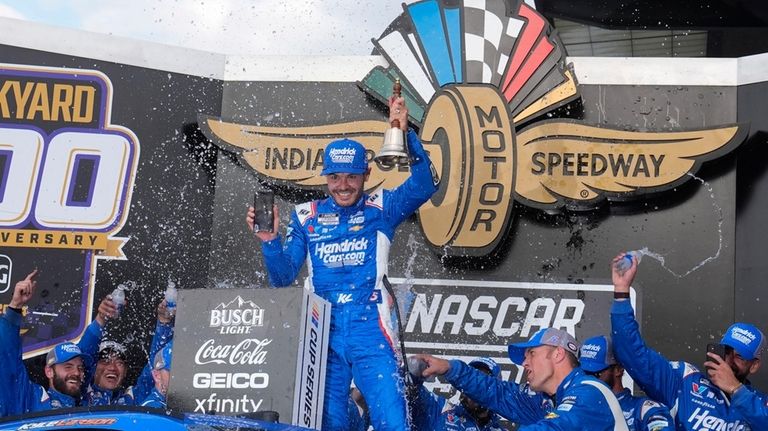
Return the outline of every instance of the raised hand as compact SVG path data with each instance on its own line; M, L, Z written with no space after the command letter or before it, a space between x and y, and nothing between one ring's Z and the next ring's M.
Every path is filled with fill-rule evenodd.
M624 271L617 270L617 264L621 259L625 259L625 253L621 253L613 259L611 263L612 279L614 286L614 293L629 293L630 289L638 268L637 260L633 257L631 257L632 261L631 266Z
M33 295L36 289L37 285L36 279L39 273L39 269L35 269L22 280L16 283L11 301L10 302L9 307L19 309L26 305Z
M277 205L274 205L273 210L274 218L274 222L272 232L262 231L255 231L254 235L262 241L270 241L274 239L278 236L279 222L279 218L278 209ZM246 223L250 230L254 231L255 219L255 209L250 205L246 217Z
M422 377L427 378L434 376L438 376L443 375L449 371L450 367L450 363L446 360L429 355L425 354L418 354L413 356L419 360L423 360L427 364L427 368L423 370Z

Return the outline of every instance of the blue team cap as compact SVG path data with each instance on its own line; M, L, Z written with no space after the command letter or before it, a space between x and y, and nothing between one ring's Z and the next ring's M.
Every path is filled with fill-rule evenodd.
M324 150L323 167L321 174L323 176L337 173L364 174L368 168L368 164L366 159L365 148L359 142L349 139L341 139L329 143Z
M764 334L755 326L747 323L738 322L730 326L722 338L721 343L731 347L744 359L749 360L761 357L765 342Z
M575 338L563 330L551 328L543 328L538 331L526 342L512 344L508 346L508 351L510 359L515 363L519 365L523 364L525 357L525 353L526 349L546 345L563 348L578 358L579 346Z
M493 377L499 378L500 374L500 367L495 361L490 358L486 357L481 357L473 359L468 365L477 368L481 367L487 369Z
M597 336L585 340L580 350L580 360L581 368L589 372L599 372L617 363L612 350L612 342L607 336Z
M162 370L164 369L170 371L171 369L171 361L172 357L173 343L169 342L165 347L155 354L153 365L154 370Z
M65 342L57 345L49 351L46 357L46 365L51 366L63 363L75 358L76 357L81 357L85 366L90 366L92 359L89 355L83 353L80 348L76 344L69 342Z

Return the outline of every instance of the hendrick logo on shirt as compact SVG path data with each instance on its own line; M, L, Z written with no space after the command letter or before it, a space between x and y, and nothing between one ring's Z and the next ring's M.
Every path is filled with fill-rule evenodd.
M356 239L348 239L341 242L335 242L329 243L323 242L315 245L314 253L325 265L330 267L345 266L355 266L364 264L369 241L366 237Z
M687 422L691 425L691 429L697 431L711 430L714 431L742 431L747 429L747 426L739 421L731 422L727 422L723 419L714 415L708 410L697 407L688 419Z

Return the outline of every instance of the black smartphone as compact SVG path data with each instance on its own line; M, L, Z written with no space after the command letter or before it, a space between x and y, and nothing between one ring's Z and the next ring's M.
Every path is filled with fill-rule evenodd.
M726 346L722 344L716 343L707 344L706 352L711 352L719 356L723 359L725 359L726 353ZM711 358L707 355L706 357L706 361L716 362L715 359Z
M255 211L254 230L259 231L272 232L274 225L274 193L270 190L260 190L254 194L254 202L253 206Z

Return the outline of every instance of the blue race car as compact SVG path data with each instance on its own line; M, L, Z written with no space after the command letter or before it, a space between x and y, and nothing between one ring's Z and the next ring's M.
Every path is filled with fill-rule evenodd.
M260 420L225 416L198 414L179 414L161 409L127 406L105 406L101 407L84 407L69 409L58 409L5 418L0 419L0 431L23 430L80 430L103 431L111 430L130 431L160 430L167 431L309 431L305 428ZM263 412L267 417L270 412Z

